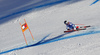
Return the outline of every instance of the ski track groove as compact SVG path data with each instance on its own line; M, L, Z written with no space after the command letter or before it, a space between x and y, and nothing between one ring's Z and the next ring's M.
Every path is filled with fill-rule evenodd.
M90 6L98 2L100 0L98 0L94 1L91 5L90 3Z

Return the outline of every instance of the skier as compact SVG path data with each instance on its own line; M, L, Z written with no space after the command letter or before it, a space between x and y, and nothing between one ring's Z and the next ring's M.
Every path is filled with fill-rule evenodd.
M74 30L75 26L76 25L72 23L67 21L66 19L64 22L65 26L66 24L66 29L69 30Z

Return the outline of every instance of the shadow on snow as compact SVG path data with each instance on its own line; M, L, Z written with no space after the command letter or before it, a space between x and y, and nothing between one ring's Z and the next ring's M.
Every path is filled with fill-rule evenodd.
M9 6L9 3L8 4L6 0L4 0L7 3L7 7L9 7L9 9L8 8L5 8L3 6L1 7L0 8L2 8L2 9L0 9L1 13L0 13L0 24L10 21L10 20L15 19L17 17L21 16L22 15L32 11L35 11L37 8L42 8L43 10L44 8L48 8L49 7L57 4L63 3L63 2L69 2L64 5L72 4L72 3L75 3L83 0L37 0L37 1L33 0L34 3L33 4L31 4L24 6L25 4L27 4L27 2L33 1L32 0L29 0L29 1L26 0L23 2L23 1L20 1L19 0L17 2L12 2L12 0L9 0L10 2L12 2ZM20 5L16 4L19 3ZM38 10L41 10L41 9L38 9ZM20 7L21 5L22 7ZM21 3L23 3L21 4ZM15 9L13 10L13 9ZM26 1L26 2L25 2ZM1 4L2 5L2 4ZM5 5L5 4L4 4ZM23 6L22 5L23 5ZM3 7L3 8L2 7ZM18 7L19 7L19 8Z

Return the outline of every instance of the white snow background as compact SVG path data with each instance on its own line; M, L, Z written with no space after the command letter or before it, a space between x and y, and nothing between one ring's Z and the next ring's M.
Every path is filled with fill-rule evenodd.
M3 55L99 55L100 49L100 14L100 1L98 0L14 0L16 1L10 0L0 0L0 55L2 54ZM80 24L91 25L91 27L86 30L79 31L68 33L64 33L62 32L66 30L66 27L63 22L65 21L63 20L67 20L75 24ZM22 25L24 23L24 19L25 19L28 25L31 30L32 33L35 40L33 41L31 36L28 30L27 30L24 32L28 43L28 47L26 44L21 30L21 27L19 23L20 21Z

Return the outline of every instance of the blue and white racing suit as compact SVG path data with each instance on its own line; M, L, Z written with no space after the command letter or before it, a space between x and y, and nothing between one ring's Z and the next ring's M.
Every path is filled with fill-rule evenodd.
M67 29L71 30L74 29L75 26L76 25L70 22L69 21L66 25L66 29L69 30Z

